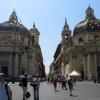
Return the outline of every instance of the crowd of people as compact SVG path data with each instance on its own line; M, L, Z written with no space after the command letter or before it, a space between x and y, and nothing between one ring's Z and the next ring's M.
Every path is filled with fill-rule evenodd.
M51 80L48 76L47 83L52 83L54 86L55 93L57 90L57 84L60 82L62 86L62 90L65 89L65 90L69 90L70 92L70 96L72 96L72 93L73 87L76 81L74 78L70 77L65 77L67 78L63 77L62 76L61 80L58 80L57 77L55 77ZM6 81L6 77L4 73L0 73L0 100L12 100L12 91L9 85ZM32 81L31 80L30 85L33 89L33 96L34 100L39 100L39 93L40 79L38 74L36 74ZM29 91L28 90L28 84L27 75L24 75L24 78L21 78L23 79L19 81L19 86L22 88L23 92L22 100L24 100L28 99L31 95Z
M12 91L6 79L6 75L4 73L0 73L0 100L12 100ZM27 76L25 73L24 78L21 78L23 79L19 81L19 86L22 88L23 92L22 100L27 100L31 95L29 91L28 90L28 83ZM39 100L39 88L40 82L39 77L40 76L36 75L35 76L30 84L30 86L34 87L33 88L34 98L34 100Z
M62 90L65 89L65 90L69 90L70 92L70 96L72 96L72 91L74 86L76 82L76 79L73 77L66 77L66 78L62 76L63 77L59 80L58 81L57 77L55 77L51 80L53 81L50 80L50 78L48 84L49 82L53 82L55 92L56 90L57 92L57 85L59 82L62 86ZM68 88L67 86L68 83Z

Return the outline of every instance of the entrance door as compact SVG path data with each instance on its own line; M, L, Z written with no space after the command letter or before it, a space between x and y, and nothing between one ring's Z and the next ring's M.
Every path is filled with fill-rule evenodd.
M100 66L97 67L97 71L99 82L100 80Z
M2 66L1 69L2 72L6 74L4 75L8 75L8 67L6 66Z
M81 78L83 81L84 77L84 70L81 70Z

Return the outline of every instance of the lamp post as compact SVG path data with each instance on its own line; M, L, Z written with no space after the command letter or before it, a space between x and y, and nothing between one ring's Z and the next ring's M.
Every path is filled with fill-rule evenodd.
M13 64L12 71L13 69L12 73L13 72L12 82L14 83L15 79L15 60L16 48L16 31L17 31L16 27L17 29L16 25L17 27L17 22L13 23L15 24L14 27L14 43L13 56Z

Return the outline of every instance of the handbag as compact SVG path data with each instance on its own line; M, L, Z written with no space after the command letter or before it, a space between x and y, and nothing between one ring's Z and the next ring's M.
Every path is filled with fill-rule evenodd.
M33 83L31 81L30 86L33 86Z
M19 86L22 86L22 82L19 82Z
M29 91L27 92L25 97L28 99L31 95Z

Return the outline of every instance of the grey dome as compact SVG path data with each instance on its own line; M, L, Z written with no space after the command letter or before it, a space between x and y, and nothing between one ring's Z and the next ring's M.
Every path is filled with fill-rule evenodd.
M94 10L89 6L87 10L86 11L86 15L85 20L82 21L77 24L74 29L73 35L75 35L79 33L82 33L90 31L100 31L100 20L95 17L94 14Z
M10 17L8 21L1 23L0 24L0 32L16 32L14 31L19 32L26 36L29 36L30 34L28 30L23 24L19 23L17 18L15 10L12 12L12 16L11 14Z

